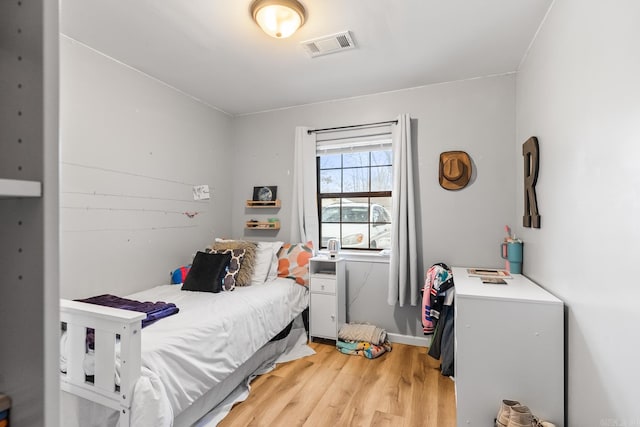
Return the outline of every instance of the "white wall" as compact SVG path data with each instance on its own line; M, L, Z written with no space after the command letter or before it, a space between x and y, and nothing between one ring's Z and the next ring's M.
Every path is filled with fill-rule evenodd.
M638 163L640 152L640 59L638 53L640 3L633 0L619 0L612 2L572 0L556 0L517 78L517 151L529 136L538 136L540 146L540 167L537 192L542 222L542 229L518 230L525 242L525 273L566 302L567 310L568 426L627 426L640 424L638 393L640 343L638 337L640 291L637 268L639 258L636 240L640 240L640 177ZM521 225L523 189L517 186L516 219ZM522 159L518 155L518 183L522 183Z
M451 265L500 266L499 245L504 236L503 226L514 218L515 187L513 180L515 173L513 140L515 136L515 79L512 74L436 85L236 117L233 124L234 136L235 164L239 172L235 176L233 207L233 236L288 241L290 227L294 128L301 125L319 128L390 120L405 112L411 114L417 171L416 182L420 215L417 230L421 257L418 261L421 274L433 263L443 261ZM415 307L393 307L386 305L387 266L371 265L375 272L367 275L367 265L348 263L348 295L360 295L349 308L350 320L368 321L385 327L390 332L421 336L419 309ZM274 216L281 218L282 228L279 233L255 231L246 232L243 227L245 221L260 214L244 209L244 200L250 198L253 185L278 185L278 196L282 201L282 208ZM462 191L453 192L442 189L438 182L438 161L440 152L450 150L466 150L474 162L475 171L470 185Z
M67 298L86 297L102 293L122 295L168 282L170 270L190 261L191 254L207 245L215 234L228 234L231 225L230 188L231 156L231 117L63 36L61 42L61 296ZM213 192L211 200L193 202L192 191L193 184L208 184ZM183 212L199 212L193 219Z

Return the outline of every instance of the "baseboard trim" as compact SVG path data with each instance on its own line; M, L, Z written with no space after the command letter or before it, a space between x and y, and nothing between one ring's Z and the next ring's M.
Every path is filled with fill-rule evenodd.
M390 342L416 346L423 347L429 347L431 340L431 336L419 337L412 336L394 333L387 333L387 336Z

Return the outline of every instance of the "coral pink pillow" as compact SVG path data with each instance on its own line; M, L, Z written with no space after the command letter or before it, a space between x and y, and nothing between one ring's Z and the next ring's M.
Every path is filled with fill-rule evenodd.
M294 279L300 285L308 286L309 282L309 260L313 255L313 243L310 241L305 244L302 243L293 245L289 243L283 245L278 254L278 276Z

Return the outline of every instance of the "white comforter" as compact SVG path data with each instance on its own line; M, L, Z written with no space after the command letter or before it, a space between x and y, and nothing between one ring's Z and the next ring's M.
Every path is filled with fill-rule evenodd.
M142 363L141 376L135 386L132 404L132 426L170 426L174 417L208 391L216 386L303 311L308 306L308 290L289 279L279 278L261 285L235 288L233 292L212 293L181 291L179 285L164 285L126 296L127 298L144 301L162 301L175 303L181 312L146 327L142 334Z

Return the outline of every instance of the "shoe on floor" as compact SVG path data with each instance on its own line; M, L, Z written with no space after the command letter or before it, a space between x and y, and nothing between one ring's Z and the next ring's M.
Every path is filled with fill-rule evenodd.
M556 427L556 425L550 422L541 420L537 417L534 414L533 418L535 423L534 426L537 427Z
M518 405L510 406L510 413L508 422L507 427L536 427L536 424L534 422L533 416L531 412L527 406Z
M496 420L495 427L507 427L509 420L511 408L516 405L520 405L520 403L516 401L510 400L502 400L502 402L497 415Z
M510 412L509 421L506 427L555 427L555 425L549 422L540 420L532 414L529 408L525 406L519 405L515 405L510 407Z

